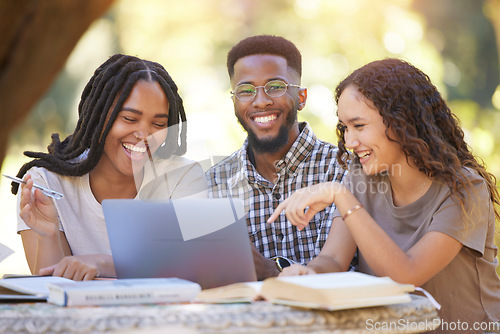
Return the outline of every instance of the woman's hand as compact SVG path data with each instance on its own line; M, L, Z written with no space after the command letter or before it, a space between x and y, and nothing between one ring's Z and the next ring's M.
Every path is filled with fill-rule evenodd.
M285 211L286 216L290 223L298 227L298 231L306 227L315 214L333 203L335 199L335 195L346 188L338 182L327 182L325 183L321 183L308 187L297 190L289 197L278 206L268 220L268 224L276 220L281 212Z
M299 264L293 264L289 266L284 268L283 271L279 274L280 278L282 276L290 276L305 275L309 275L316 274L316 272L312 269L306 266Z
M59 224L57 211L52 199L44 194L41 190L37 189L33 191L33 181L28 173L23 180L27 182L21 186L20 212L20 216L26 224L29 227L40 235L46 237L56 237L59 230Z
M39 274L42 275L46 275L59 276L77 281L84 280L92 280L99 276L115 277L113 262L111 256L98 254L89 255L66 256L55 265L40 269Z

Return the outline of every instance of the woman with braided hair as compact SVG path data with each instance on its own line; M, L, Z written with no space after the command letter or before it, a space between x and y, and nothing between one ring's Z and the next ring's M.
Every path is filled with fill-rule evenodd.
M339 123L337 128L339 153L336 158L345 167L350 160L349 172L342 184L335 182L324 183L297 191L279 205L268 221L274 221L283 210L291 224L301 230L317 212L334 202L337 208L330 233L319 255L305 266L295 265L285 268L282 275L310 274L346 270L357 248L359 252L359 271L378 276L388 276L396 281L421 286L435 297L442 307L439 314L443 322L440 331L451 332L450 328L462 323L465 333L500 332L500 280L495 270L498 265L497 248L494 242L496 219L500 219L500 198L494 176L488 172L480 159L475 157L466 143L457 119L427 75L409 63L399 59L385 59L372 62L354 71L338 85L335 92Z
M35 274L61 276L77 280L86 280L101 276L115 276L114 268L101 205L102 200L122 198L154 199L169 199L202 194L206 189L206 180L200 165L181 157L186 151L186 118L182 101L175 84L167 72L160 64L131 56L118 54L111 57L97 69L83 91L78 109L79 119L74 132L61 142L58 134L53 134L47 153L25 151L25 155L35 159L22 166L17 176L26 180L18 194L18 231L21 236L30 270ZM43 186L64 194L62 199L54 200L32 185ZM18 183L12 183L13 194L18 193Z

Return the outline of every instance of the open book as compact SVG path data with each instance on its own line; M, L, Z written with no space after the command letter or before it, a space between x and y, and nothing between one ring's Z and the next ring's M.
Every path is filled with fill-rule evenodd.
M62 277L44 276L17 276L4 275L4 278L0 279L0 302L23 302L46 301L49 294L48 283L52 283L73 282L70 280Z
M387 277L378 277L356 272L342 272L311 275L270 278L260 282L238 283L212 289L203 290L196 298L201 301L215 303L224 303L250 301L262 298L274 303L302 307L335 310L402 303L412 301L409 292L414 291L414 286L410 284L400 284Z

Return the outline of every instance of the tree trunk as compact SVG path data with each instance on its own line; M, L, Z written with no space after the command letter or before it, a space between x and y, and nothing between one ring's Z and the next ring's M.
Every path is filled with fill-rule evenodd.
M11 130L27 116L36 103L48 89L64 65L71 52L80 38L94 20L103 15L115 0L0 0L0 131L0 167L5 157Z

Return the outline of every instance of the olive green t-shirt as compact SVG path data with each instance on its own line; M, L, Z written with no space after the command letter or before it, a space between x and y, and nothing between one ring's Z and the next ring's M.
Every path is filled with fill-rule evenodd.
M436 231L447 234L460 242L464 246L452 262L421 287L433 295L442 307L439 314L444 322L469 322L469 332L475 322L500 322L500 280L495 270L498 265L497 248L494 243L495 225L495 217L487 186L481 177L466 170L467 176L472 183L477 196L473 196L475 206L467 206L466 211L473 221L466 229L461 207L450 197L450 188L445 184L434 181L428 191L420 198L411 204L397 208L393 203L391 186L389 178L383 175L367 176L360 169L349 173L344 182L375 220L399 247L406 252L429 231ZM361 253L359 259L359 270L365 273L374 274Z

